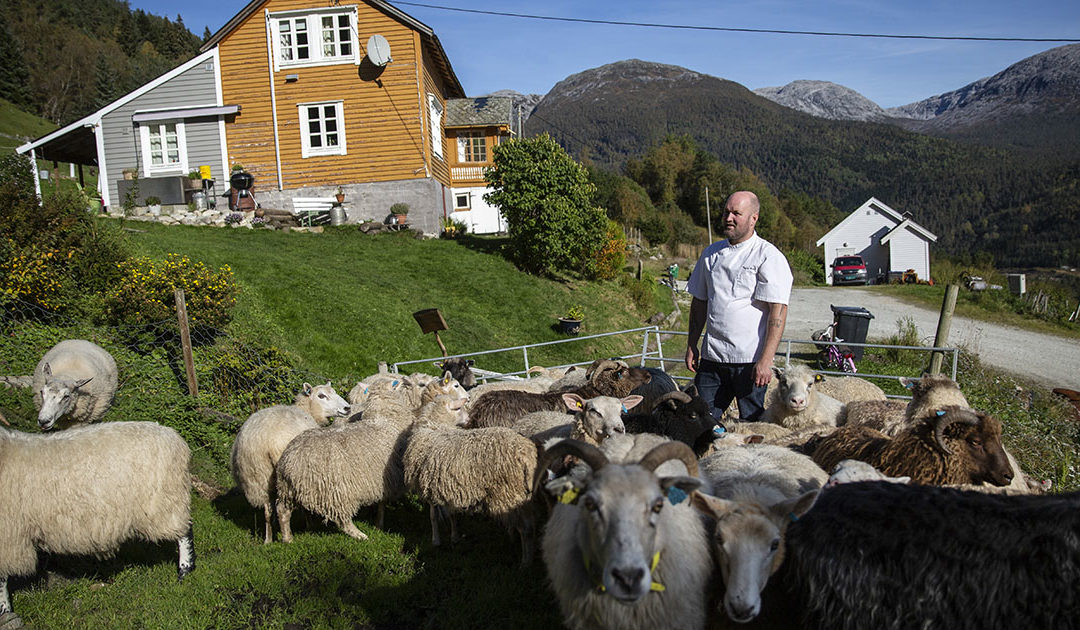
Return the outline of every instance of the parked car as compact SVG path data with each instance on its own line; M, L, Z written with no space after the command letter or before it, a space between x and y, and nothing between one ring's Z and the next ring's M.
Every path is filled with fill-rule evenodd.
M836 257L831 265L833 285L852 284L860 284L864 285L869 283L865 262L861 256L853 255Z

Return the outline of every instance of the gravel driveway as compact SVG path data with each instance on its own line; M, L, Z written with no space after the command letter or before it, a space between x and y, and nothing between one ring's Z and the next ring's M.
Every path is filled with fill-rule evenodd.
M1009 326L954 316L948 346L960 345L966 351L977 353L983 362L1033 380L1050 388L1061 387L1080 390L1080 342L1074 339L1024 330ZM828 288L793 288L784 338L809 339L812 332L827 326L833 316L829 305L865 307L874 317L869 326L869 337L883 337L897 332L897 319L909 316L914 322L922 340L935 334L940 309L930 309L912 304L859 287L832 287Z

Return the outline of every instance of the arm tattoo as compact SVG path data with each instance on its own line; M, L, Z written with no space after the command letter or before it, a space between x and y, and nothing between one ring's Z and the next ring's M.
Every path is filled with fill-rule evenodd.
M767 323L768 327L775 328L782 328L785 321L781 318L770 318Z

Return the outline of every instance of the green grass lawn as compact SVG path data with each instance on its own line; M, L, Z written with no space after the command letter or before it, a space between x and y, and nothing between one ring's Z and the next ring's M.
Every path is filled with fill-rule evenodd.
M198 490L193 506L198 568L181 584L177 583L175 545L130 542L112 559L48 557L36 575L11 580L13 609L34 628L554 628L560 619L540 561L527 570L518 567L519 544L494 523L481 518L461 518L465 541L448 548L433 548L426 507L410 497L390 506L384 531L373 528L374 509L362 509L355 520L370 540L358 542L312 518L294 517L295 543L264 545L256 512L233 487L226 466L237 422L206 412L206 408L244 418L254 404L285 403L302 380L331 379L342 393L379 363L438 356L439 350L431 335L422 335L411 313L426 308L439 307L450 328L441 335L450 352L461 353L566 338L556 331L556 318L574 303L585 307L586 334L639 327L652 313L672 310L668 288L648 284L643 307L636 306L623 282L592 282L577 278L544 279L522 274L499 255L506 239L418 240L405 233L365 236L349 225L315 234L124 223L135 251L155 258L178 252L215 266L230 265L242 290L226 333L195 348L201 398L187 396L183 367L174 351L132 340L121 331L81 323L21 324L0 334L0 374L28 374L43 350L64 337L83 336L109 347L120 367L121 385L107 420L155 420L177 429L191 445ZM1080 423L1070 421L1067 408L1047 392L987 370L969 357L961 363L960 381L972 404L998 414L1005 426L1005 442L1031 474L1054 481L1058 490L1080 489ZM549 365L639 351L637 342L593 341L529 354L531 364ZM0 409L16 429L35 431L35 414L29 390L0 388ZM909 353L869 355L862 362L883 374L917 374L925 358ZM246 366L243 355L270 356L269 347L283 351L295 363L288 375ZM238 376L274 381L276 400L242 398L244 383ZM521 355L481 359L479 366L498 370L521 369ZM237 348L214 359L212 349L231 344ZM685 309L677 329L685 329Z

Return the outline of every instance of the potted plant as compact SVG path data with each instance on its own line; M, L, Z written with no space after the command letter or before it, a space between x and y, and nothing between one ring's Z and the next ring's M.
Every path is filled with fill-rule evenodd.
M130 167L122 170L124 180L133 180L136 176L139 169Z
M245 168L242 164L238 163L233 163L231 167L231 173L246 172Z
M572 305L567 310L564 315L558 318L560 332L571 335L575 335L579 333L584 316L584 309L579 305Z
M202 190L202 178L198 169L192 169L187 175L184 186L187 190Z
M148 196L145 200L149 213L154 216L160 216L161 212L161 199L156 196Z
M336 196L336 200L339 205L343 203L345 199L345 194L343 188L340 186L338 186Z
M410 209L409 205L403 202L393 203L390 209L390 213L395 217L397 224L403 224L407 222L407 215Z

